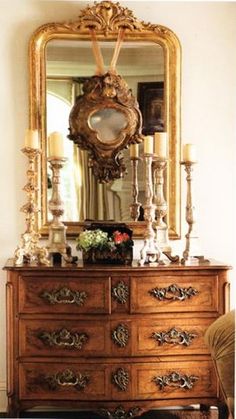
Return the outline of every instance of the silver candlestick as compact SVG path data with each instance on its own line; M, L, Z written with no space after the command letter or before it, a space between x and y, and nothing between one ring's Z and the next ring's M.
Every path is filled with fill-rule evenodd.
M192 184L193 178L192 176L194 164L197 162L188 161L184 161L180 164L185 166L185 170L187 174L186 178L187 182L187 186L186 209L186 220L188 224L188 231L186 235L185 234L186 239L186 243L185 248L183 255L182 263L184 263L191 258L196 258L200 260L204 260L204 256L200 255L199 248L199 239L197 235L196 228L195 208L193 204L193 195Z
M61 220L64 213L64 204L61 197L61 193L60 189L61 183L60 171L64 166L68 158L56 157L52 157L48 159L52 173L52 195L49 201L49 209L52 214L53 218L50 224L49 229L49 243L48 248L49 252L52 256L58 254L60 254L65 261L69 263L77 262L75 261L78 259L71 256L71 248L66 240L66 230L67 228Z
M26 204L19 210L25 213L26 221L26 231L21 236L21 242L15 251L14 256L14 261L15 265L21 265L25 263L34 263L47 265L51 264L48 258L48 250L44 247L40 247L38 243L40 238L40 234L35 230L35 214L39 211L36 202L36 193L38 189L37 185L36 176L35 165L37 157L40 153L40 150L29 147L26 147L21 150L28 158L28 164L29 166L26 173L28 182L26 184L23 189L27 194L28 200Z
M138 180L137 173L138 163L140 159L139 157L130 157L132 172L132 193L133 201L130 206L130 212L131 218L135 221L137 221L138 220L141 203L139 202L138 201L138 196L139 192L138 187Z
M156 207L155 214L156 212L156 219L155 223L156 233L156 239L158 244L162 251L171 253L171 248L169 244L168 235L168 227L164 219L167 214L168 206L164 196L164 172L166 168L167 164L167 159L159 157L154 157L152 165L153 169L154 187L154 203Z
M155 238L155 233L153 227L153 222L155 218L155 206L153 203L153 196L152 173L152 162L153 154L144 154L145 180L145 197L144 214L144 218L147 223L147 226L144 235L144 245L140 253L140 258L139 263L142 267L146 263L153 263L164 264L159 260L162 254L161 250L158 245Z

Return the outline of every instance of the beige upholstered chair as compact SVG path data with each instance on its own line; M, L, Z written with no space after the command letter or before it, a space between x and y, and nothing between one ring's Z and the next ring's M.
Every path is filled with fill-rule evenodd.
M218 374L222 390L225 400L229 410L229 418L234 418L234 390L235 368L235 309L217 319L207 330L205 336L205 341L210 349L212 357L214 361L217 373Z

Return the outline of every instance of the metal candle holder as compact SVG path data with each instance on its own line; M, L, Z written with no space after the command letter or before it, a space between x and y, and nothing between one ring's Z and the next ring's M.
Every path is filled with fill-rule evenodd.
M158 263L162 264L164 263L159 261L162 254L161 250L158 245L155 238L155 233L153 228L153 224L155 217L155 206L153 203L153 196L152 173L152 161L153 157L152 154L144 154L145 180L145 194L144 217L145 221L147 222L147 226L144 235L144 245L140 253L141 259L140 257L139 263L142 267L146 263Z
M130 206L130 213L132 220L136 221L138 220L141 203L139 202L138 201L138 196L139 192L138 187L138 180L137 173L138 163L140 159L139 157L130 157L131 162L132 174L132 193L133 201L131 205Z
M14 261L15 265L21 265L25 263L37 263L46 265L50 264L48 257L48 252L46 248L38 246L40 235L35 229L35 214L39 211L36 202L36 193L38 189L36 183L36 177L35 164L37 156L40 154L40 150L29 147L26 147L21 150L28 158L28 168L26 173L28 182L26 184L23 189L27 194L28 198L28 202L19 209L26 214L26 231L21 236L21 242L15 251L14 256Z
M186 242L185 249L183 253L183 258L181 262L186 263L191 257L196 258L204 262L204 256L199 256L199 245L198 241L199 239L196 232L195 208L193 204L193 196L192 183L193 179L192 175L195 162L189 161L184 161L180 163L183 165L187 174L186 178L187 182L187 186L186 209L186 221L188 224L188 231L186 235Z
M60 188L61 182L60 171L64 166L68 158L56 157L52 157L48 159L52 173L52 195L49 201L49 209L53 217L49 227L49 243L48 248L49 252L52 256L55 255L60 254L63 259L69 263L77 262L77 258L71 256L71 248L66 240L66 230L67 228L61 220L64 213L64 204L61 198Z
M171 248L169 244L168 237L168 227L163 218L167 215L168 206L164 196L164 172L166 168L167 164L167 159L160 157L154 157L152 165L153 169L154 185L154 202L156 209L155 211L156 215L156 220L155 224L156 232L156 239L158 244L162 251L169 253L171 253Z

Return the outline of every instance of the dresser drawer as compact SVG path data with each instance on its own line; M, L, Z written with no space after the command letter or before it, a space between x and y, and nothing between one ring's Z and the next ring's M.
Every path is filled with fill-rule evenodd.
M165 362L157 364L147 364L135 365L133 371L133 377L135 398L140 400L145 399L161 399L190 398L217 397L217 379L215 373L214 367L211 361L182 362L177 359L173 362Z
M111 312L110 281L110 277L82 278L59 277L45 278L40 276L28 277L21 276L19 279L19 312L26 313L83 313L106 314Z
M172 312L190 312L195 311L208 312L217 312L219 308L218 305L218 296L217 292L218 286L218 275L198 275L196 272L196 275L189 275L185 277L180 274L178 275L164 275L149 277L142 281L139 277L131 277L131 295L132 293L131 310L132 313L149 313Z
M133 359L131 363L97 364L83 364L71 363L67 364L37 363L28 363L20 364L20 395L22 399L39 399L44 400L48 399L57 400L61 399L72 400L128 400L132 399L135 400L187 398L217 397L217 381L212 363L207 361L195 362L182 362L144 363L135 363Z
M207 328L212 323L212 319L175 318L159 319L154 318L144 319L134 322L132 334L133 340L135 343L135 347L134 351L135 355L144 356L148 355L152 356L159 355L176 355L207 354L209 351L204 342L204 335Z
M108 356L110 343L107 338L110 331L108 322L93 320L88 320L84 321L80 320L72 321L74 320L39 320L24 320L20 319L19 328L20 341L19 350L20 356L49 356L53 357L62 356L72 357L89 356Z

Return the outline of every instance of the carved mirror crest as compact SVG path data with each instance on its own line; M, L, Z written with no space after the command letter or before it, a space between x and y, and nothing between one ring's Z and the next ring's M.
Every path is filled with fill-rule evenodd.
M169 211L168 215L169 235L171 239L179 238L180 234L180 62L180 46L177 36L169 29L159 25L142 22L135 18L131 10L109 1L103 1L80 11L79 17L73 21L46 24L37 29L31 38L29 48L30 72L30 128L39 130L41 137L42 153L38 163L39 190L38 195L39 207L38 226L41 234L47 234L49 221L48 210L48 203L50 196L50 174L47 163L47 136L53 131L60 131L60 116L53 120L53 126L49 116L56 115L55 107L50 104L51 97L58 99L60 95L67 107L65 141L79 150L78 146L72 143L83 143L84 149L80 151L79 159L84 162L84 167L80 167L81 172L92 165L97 177L108 183L98 186L90 177L90 172L84 173L80 181L80 198L73 196L65 199L69 215L65 214L65 222L68 226L67 234L73 236L79 233L88 219L112 221L125 221L133 231L134 236L142 235L145 227L145 221L132 221L129 217L129 202L131 195L131 170L128 151L123 149L132 142L140 142L139 126L140 118L139 108L135 104L138 94L138 85L156 83L163 86L163 97L158 97L152 103L161 110L162 129L168 132L169 142L169 162L165 182L165 190ZM90 133L82 126L83 138L73 133L74 125L70 124L71 132L69 132L69 115L78 98L89 83L90 79L94 76L95 64L91 44L91 29L95 31L97 39L103 50L103 55L109 64L121 27L125 32L117 66L117 76L121 76L132 90L134 97L130 96L130 100L134 100L131 114L130 107L119 103L103 101L102 107L91 108L85 117L89 127ZM97 213L101 212L101 203L108 202L108 207L114 203L114 208L95 219L94 213L83 210L88 202L93 212L96 200L98 205ZM76 157L74 147L71 153L74 162L70 174L65 174L65 185L66 194L72 186L72 173L78 165L78 150ZM99 79L101 92L107 84L114 90L115 81L109 79L110 74ZM97 134L91 137L91 143L96 143L96 147L86 151L85 138L92 132ZM140 197L144 193L142 165L140 161L139 174ZM125 84L122 101L129 100ZM113 128L112 133L106 134L111 120ZM150 118L155 116L155 108L150 107ZM105 160L105 172L102 171L101 159ZM73 216L69 213L74 205L76 210ZM128 173L122 179L118 178L125 173L125 165ZM74 135L73 142L68 139L69 134ZM99 123L106 120L105 128ZM75 181L77 190L79 181L76 177ZM113 118L118 120L114 127ZM88 178L90 183L81 182ZM136 118L137 125L131 125ZM140 157L143 149L140 144ZM69 85L70 91L64 93ZM154 120L154 128L158 126ZM123 150L123 156L119 153Z

